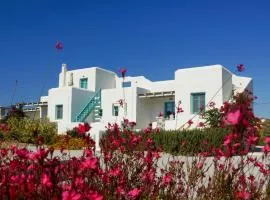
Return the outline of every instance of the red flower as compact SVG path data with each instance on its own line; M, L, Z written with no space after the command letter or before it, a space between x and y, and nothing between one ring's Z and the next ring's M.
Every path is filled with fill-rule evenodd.
M63 44L59 41L57 41L55 47L57 50L62 50L63 48Z
M81 134L84 134L90 130L91 128L91 126L87 123L83 123L85 124L79 124L78 129L77 127L77 131Z
M120 71L122 78L126 78L125 77L127 70L126 68L121 68Z
M191 119L187 122L190 127L193 123L193 122Z
M238 72L242 72L246 69L245 68L243 64L239 64L238 66L237 64L237 68Z

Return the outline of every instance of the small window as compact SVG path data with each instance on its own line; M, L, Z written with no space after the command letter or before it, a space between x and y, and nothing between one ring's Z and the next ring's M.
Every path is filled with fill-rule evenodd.
M81 78L80 81L80 88L82 88L87 89L88 87L88 78Z
M175 102L165 102L165 107L164 105L165 109L164 112L165 118L171 117L170 116L170 115L175 113Z
M205 109L205 93L192 93L191 96L191 113L194 114L199 113L200 111Z
M131 87L131 81L126 81L128 82L123 82L122 85L122 87Z
M119 114L119 106L113 104L112 109L112 115L114 116L118 116Z
M56 117L54 118L58 119L62 119L63 117L63 105L56 105L56 109L55 107L56 111Z

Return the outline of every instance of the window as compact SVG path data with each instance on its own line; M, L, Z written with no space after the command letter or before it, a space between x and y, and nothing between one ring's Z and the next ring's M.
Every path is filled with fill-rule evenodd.
M80 88L82 88L87 89L88 87L88 78L81 78L80 81Z
M55 112L56 110L56 117L54 118L58 119L62 119L63 117L63 105L56 105Z
M122 87L131 87L131 81L126 81L128 82L123 82L122 85Z
M119 106L113 104L112 109L112 115L114 116L118 116L119 114Z
M205 107L205 93L192 93L191 96L191 113L194 114L199 113L201 110L202 109L206 108Z
M164 114L165 119L166 118L170 117L170 115L175 113L175 102L165 102L165 106L163 107L165 107Z

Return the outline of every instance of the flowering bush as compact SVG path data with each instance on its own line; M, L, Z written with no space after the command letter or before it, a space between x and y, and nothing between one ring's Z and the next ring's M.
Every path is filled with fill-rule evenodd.
M258 156L247 154L258 141L258 132L260 128L260 122L254 115L251 108L252 98L249 93L235 95L233 102L226 102L220 110L221 117L220 126L229 130L220 146L213 147L209 146L208 150L192 157L172 156L161 151L151 136L155 134L150 126L144 130L144 134L137 134L125 126L121 127L116 124L108 124L107 136L111 142L101 141L101 151L99 155L95 155L94 149L95 143L86 132L91 128L84 125L77 127L80 131L87 146L82 155L77 157L69 157L65 150L61 148L62 156L55 155L53 148L46 149L41 146L37 147L36 151L32 152L24 148L13 147L0 149L0 199L53 199L76 200L90 199L94 200L111 199L129 200L142 199L202 199L206 200L225 199L239 200L254 199L270 199L270 168L268 155L270 151L270 137L265 138L265 144L262 154ZM138 148L143 144L144 149ZM66 136L66 140L71 139Z
M88 123L82 123L84 124L79 124L78 127L75 127L71 130L67 131L67 135L71 136L72 137L80 137L78 138L84 137L85 134L89 131L90 131L91 127Z
M83 138L79 138L75 137L75 138L68 136L70 135L67 135L63 136L57 136L55 139L55 143L54 143L49 146L55 149L61 149L76 150L83 149L87 147L88 146L84 139Z

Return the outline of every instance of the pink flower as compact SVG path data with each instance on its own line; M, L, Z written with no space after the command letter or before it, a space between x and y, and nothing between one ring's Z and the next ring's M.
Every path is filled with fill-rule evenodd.
M238 72L242 72L246 69L245 68L243 64L239 64L238 66L237 64L237 68Z
M57 50L62 50L63 48L63 44L59 41L57 41L55 47Z
M202 168L204 164L203 162L198 162L196 165L197 169L202 169Z
M81 163L81 168L84 169L97 169L97 165L98 161L97 158L93 157L89 158L86 159L86 160Z
M150 137L147 141L147 146L149 146L153 144L153 139L151 138Z
M177 107L177 113L181 113L185 111L183 110L182 107Z
M268 152L270 152L270 146L269 145L265 145L262 150L266 155Z
M199 122L198 127L204 127L206 125L202 122Z
M250 200L251 198L251 194L249 192L245 191L240 191L242 192L238 191L240 192L236 192L236 197L242 200Z
M266 144L270 144L270 137L269 136L264 138L266 139L264 140Z
M82 199L82 195L81 194L74 191L66 191L62 193L62 200L78 200Z
M248 144L251 145L255 145L257 143L258 139L258 137L254 136L249 136L247 139Z
M232 143L233 139L237 136L234 134L228 134L227 136L226 134L224 141L224 145L227 146Z
M135 188L133 189L128 192L128 196L132 198L132 199L136 199L140 194L141 193L141 189Z
M127 70L126 68L121 68L120 71L122 78L126 78L125 77Z
M193 122L191 119L187 122L190 127L193 123Z
M216 102L210 102L209 105L209 107L213 108L216 104L214 103Z
M87 195L88 199L95 200L103 200L103 196L96 191L90 191Z
M119 103L122 108L124 104L124 100L122 99L121 99L117 101L119 102L117 103Z
M171 183L172 179L172 174L171 173L167 173L162 179L162 183L165 185L169 185Z
M235 111L231 111L227 116L227 120L226 121L231 124L234 125L240 124L239 123L241 119L242 115L239 109Z
M116 177L120 175L121 173L121 169L118 167L115 168L109 171L109 176Z
M158 116L159 117L163 117L163 113L161 111Z
M124 191L123 187L119 186L117 188L117 193L120 195L125 195L125 191Z
M224 141L224 145L227 146L230 144L231 144L232 141L230 137L226 137Z
M41 184L45 186L46 187L51 188L52 187L52 183L49 175L44 173L41 175Z

